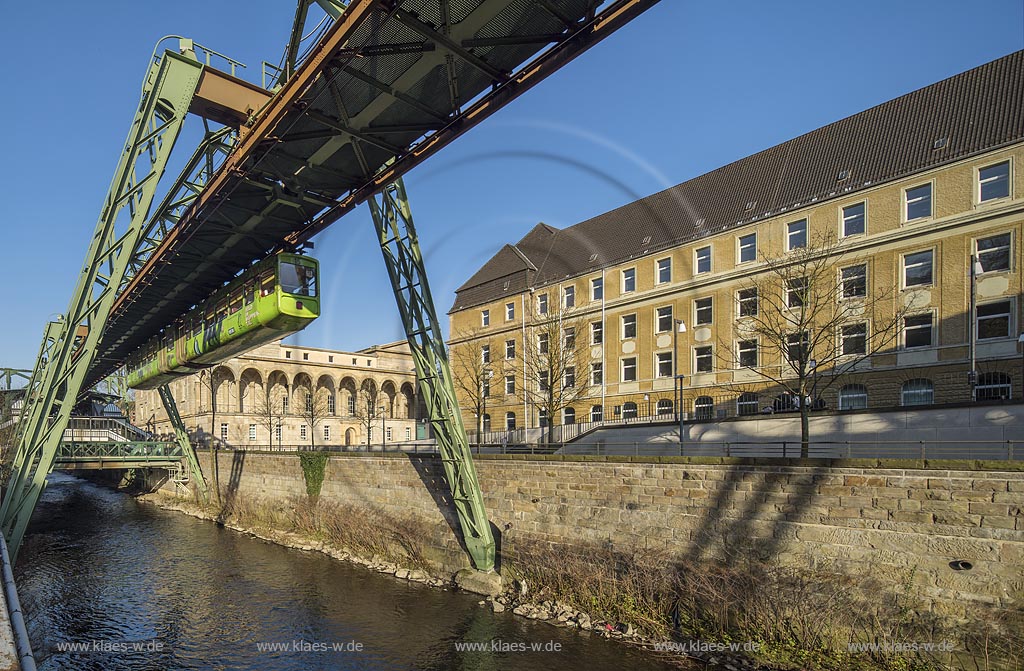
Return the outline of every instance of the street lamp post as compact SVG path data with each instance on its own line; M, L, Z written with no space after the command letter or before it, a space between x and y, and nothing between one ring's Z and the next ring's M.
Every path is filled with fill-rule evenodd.
M970 368L968 374L968 380L971 390L971 401L977 401L976 387L977 383L976 358L977 322L977 276L983 272L983 268L978 257L972 254L970 258L970 310L969 339Z
M651 420L650 403L650 395L647 393L645 393L643 398L644 398L646 408L647 418L649 422Z
M683 320L679 319L675 319L673 333L673 374L674 388L676 399L676 411L678 423L678 433L681 456L683 452L684 428L684 414L682 409L683 401L683 389L682 385L683 375L679 373L678 334L686 332L686 326Z
M1021 365L1022 396L1024 399L1024 333L1021 333L1018 339L1018 342L1021 347L1022 356ZM1011 392L1012 395L1012 389Z

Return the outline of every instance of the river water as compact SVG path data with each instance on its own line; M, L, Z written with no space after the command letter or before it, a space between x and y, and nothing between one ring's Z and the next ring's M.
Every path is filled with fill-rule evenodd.
M557 669L612 670L673 668L622 644L479 607L479 597L408 583L316 554L285 548L155 506L64 474L53 474L19 556L16 576L40 670L173 671L188 669L272 670L396 670L525 671ZM466 642L506 651L459 650Z

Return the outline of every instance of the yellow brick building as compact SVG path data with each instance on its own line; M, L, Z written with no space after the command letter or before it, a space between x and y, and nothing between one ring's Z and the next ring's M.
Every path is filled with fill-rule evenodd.
M835 238L842 256L831 259L838 302L851 317L818 347L838 348L837 352L811 351L808 356L843 362L845 350L862 351L887 319L899 324L888 342L813 400L818 406L836 411L1018 399L1022 396L1021 247L1024 217L1024 52L1018 52L857 114L564 230L540 224L515 244L506 245L459 288L450 316L452 358L487 360L484 407L462 396L465 425L495 430L538 426L546 411L524 368L543 322L569 315L585 345L584 370L573 370L569 383L584 387L554 419L555 424L673 414L680 408L693 420L791 409L794 402L758 369L782 371L782 363L749 336L750 286L764 283L770 261L780 264L823 238ZM682 402L678 403L676 376L681 374ZM777 302L762 297L761 311Z

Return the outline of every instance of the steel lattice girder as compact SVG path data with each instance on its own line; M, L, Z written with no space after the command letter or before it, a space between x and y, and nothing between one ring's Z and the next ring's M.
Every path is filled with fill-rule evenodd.
M15 558L30 518L50 472L67 423L93 360L119 287L138 246L158 182L184 122L204 69L197 60L168 51L151 65L144 83L142 98L122 152L79 279L66 314L56 327L48 328L34 377L38 379L38 387L32 390L32 401L25 409L14 468L0 507L0 524L12 554Z
M368 200L391 283L415 364L419 389L427 410L441 457L446 481L450 488L466 546L476 568L482 571L493 570L495 558L495 546L458 404L446 350L429 287L421 253L403 182L399 179Z
M182 453L186 458L192 473L196 478L197 487L204 501L208 500L207 485L194 449L190 442L186 428L181 418L168 384L164 384L158 388L160 397L164 408L175 432L176 441ZM216 454L212 458L217 459Z

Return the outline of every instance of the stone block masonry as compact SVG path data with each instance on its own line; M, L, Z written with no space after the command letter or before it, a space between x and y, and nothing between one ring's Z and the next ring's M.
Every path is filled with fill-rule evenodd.
M954 612L965 603L984 603L1001 609L1024 605L1024 469L1024 464L1007 463L884 461L770 461L665 457L602 457L483 455L476 460L489 517L500 534L501 548L508 553L520 541L544 541L564 545L609 545L624 552L645 551L662 553L690 562L722 561L739 556L862 579L865 575L895 588L910 583L937 611ZM328 460L321 498L374 515L416 520L427 535L428 557L440 569L453 572L470 564L458 545L457 524L438 460L432 456L337 454ZM306 494L302 471L296 454L220 453L221 489L228 495L285 505ZM970 562L970 570L953 570L949 562ZM208 455L201 454L204 472L210 474Z

